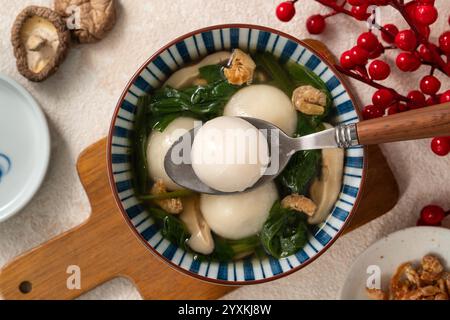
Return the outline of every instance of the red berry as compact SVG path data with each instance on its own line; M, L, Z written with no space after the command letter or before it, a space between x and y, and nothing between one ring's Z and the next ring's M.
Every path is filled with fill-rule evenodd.
M399 31L397 27L395 25L391 24L387 24L383 26L384 32L381 32L382 39L386 42L389 43L394 43L396 35L397 35Z
M286 1L279 4L276 9L276 14L279 20L286 22L290 21L295 15L296 12L294 2L292 1Z
M353 6L367 5L368 4L368 0L348 0L347 3Z
M373 51L369 53L369 59L375 59L379 57L380 57L380 55L384 53L385 50L382 44L380 43L379 43L376 49Z
M370 16L371 15L367 12L368 10L368 5L361 5L359 6L354 6L351 8L351 12L354 17L358 20L363 21L367 20Z
M448 55L450 54L450 31L445 31L439 38L439 46L444 53Z
M439 104L439 98L436 96L431 96L427 98L426 102L426 106L432 106L438 104Z
M355 46L350 50L351 58L354 64L357 65L364 65L367 63L369 54L367 51L357 46Z
M350 50L346 51L342 54L340 59L340 63L342 67L347 69L351 69L355 66Z
M405 103L400 103L396 106L398 107L398 111L401 112L408 111L409 109L408 105Z
M420 88L423 93L430 95L432 95L436 94L439 90L441 86L441 82L435 77L431 75L430 75L423 77L420 82Z
M416 1L410 1L404 6L406 13L406 15L414 22L418 22L416 21L415 12L418 5L418 2Z
M396 60L396 64L399 69L405 72L411 72L416 70L420 67L421 63L420 59L415 55L409 52L402 52L397 56Z
M426 99L423 93L417 90L413 90L408 93L407 98L409 99L408 104L409 108L414 109L424 107L426 103Z
M379 44L379 42L376 36L371 32L367 32L363 33L358 37L357 44L359 47L369 52L372 52L378 48Z
M395 104L391 106L386 109L387 110L387 114L390 115L395 114L399 112L400 112L398 106Z
M372 101L374 105L385 109L393 103L395 97L392 91L388 89L383 89L378 90L373 94Z
M450 136L446 136L448 137L436 137L432 139L431 144L431 148L433 152L437 155L441 156L445 156L450 153Z
M366 120L382 117L384 113L382 109L382 108L372 105L367 105L369 106L364 107L362 111L363 118Z
M450 90L447 90L447 91L441 94L439 100L440 103L443 103L450 102Z
M319 34L323 32L325 30L326 24L325 18L321 15L313 15L307 19L306 24L307 29L310 34Z
M420 216L420 220L424 222L426 225L433 226L437 226L441 225L442 219L443 221L445 217L445 213L444 209L439 206L435 205L426 205L421 211Z
M420 5L421 4L428 5L434 5L435 1L436 0L419 0Z
M395 38L395 43L397 47L405 51L414 51L416 47L417 43L417 40L415 34L412 30L408 29L407 30L403 30L398 33Z
M425 5L420 5L415 8L415 17L416 21L423 25L427 25L427 26L432 24L437 20L438 16L438 12L436 8L432 5L428 5L424 4Z
M426 25L417 24L416 27L420 34L421 34L427 39L429 38L431 31L430 27Z
M421 45L418 51L421 58L426 62L431 62L433 61L433 57L432 53L428 47L424 45ZM434 46L433 44L429 44L429 46Z
M391 70L390 69L389 65L383 61L379 60L373 60L369 66L368 72L372 79L377 80L382 80L386 79L389 75Z

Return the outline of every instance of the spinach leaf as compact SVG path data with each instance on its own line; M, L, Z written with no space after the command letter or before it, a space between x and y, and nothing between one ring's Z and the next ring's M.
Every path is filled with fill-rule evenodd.
M161 233L163 237L167 239L179 247L186 250L187 248L186 242L190 236L184 223L178 218L173 215L169 214L162 209L154 208L148 208L149 211L156 220L161 226Z
M324 130L325 128L323 125L322 120L321 118L314 116L307 115L300 113L298 113L298 117L297 126L295 134L298 137L311 134L320 131Z
M310 85L325 92L329 90L320 77L306 67L296 63L288 62L285 66L285 70L286 70L290 78L294 81L296 86L305 85Z
M149 102L147 109L147 113L150 119L153 119L152 124L152 128L163 131L167 125L176 118L184 114L188 115L201 120L206 121L216 117L222 115L224 106L230 98L240 87L229 84L226 80L219 80L204 86L196 86L178 90L170 87L166 87L156 90Z
M313 179L319 174L321 158L321 150L307 150L305 151L300 151L293 155L288 164L281 174L276 179L280 187L282 194L287 195L293 193L306 194L309 186ZM298 119L296 132L296 136L302 136L314 133L324 129L322 122L320 118L306 115L298 113Z
M217 64L215 65L209 65L202 67L199 69L200 77L204 79L209 83L212 83L216 81L223 80L224 78L222 70L222 66Z
M308 150L306 151L300 151L293 155L288 164L281 174L277 177L277 181L281 187L282 194L290 194L295 193L302 194L306 194L310 183L311 183L312 179L318 175L319 166L321 158L321 150Z
M261 242L267 253L277 258L281 258L286 257L295 253L305 245L307 240L307 234L306 219L304 214L288 209L283 208L278 200L273 206L272 206L268 220L266 221L260 234Z
M298 64L290 62L284 65L284 67L287 72L289 76L295 84L295 88L302 85L310 85L324 92L327 96L327 103L324 114L316 117L321 119L325 118L328 114L330 110L332 102L332 98L331 94L326 85L320 77L306 67Z
M282 66L272 54L266 52L264 53L258 53L253 56L254 60L257 66L263 69L272 79L272 84L277 87L281 90L285 92L291 98L292 93L295 88L295 86L285 69Z

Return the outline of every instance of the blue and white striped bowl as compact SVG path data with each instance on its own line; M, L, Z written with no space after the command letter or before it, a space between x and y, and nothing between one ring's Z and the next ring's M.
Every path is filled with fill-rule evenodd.
M309 68L325 82L332 94L334 105L335 123L354 123L360 120L347 90L336 70L324 60L320 55L307 45L293 37L273 29L250 25L222 25L199 30L179 38L164 47L151 57L134 76L126 88L115 110L110 131L108 147L108 162L111 185L116 197L117 203L131 227L151 251L177 269L192 276L208 281L225 284L252 284L272 280L301 269L320 255L334 242L343 230L357 204L365 170L364 149L360 147L354 147L346 150L343 184L339 198L326 220L312 230L307 245L295 254L287 258L277 259L271 257L259 258L252 257L241 260L221 263L194 261L194 256L163 238L154 221L136 197L131 183L130 152L130 143L129 138L132 131L138 97L159 87L171 73L191 62L216 51L240 48L245 51L266 51L272 53L282 61L292 60Z

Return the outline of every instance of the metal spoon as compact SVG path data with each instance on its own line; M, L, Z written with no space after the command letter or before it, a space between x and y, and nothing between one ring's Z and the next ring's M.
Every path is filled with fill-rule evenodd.
M267 139L271 150L279 150L278 154L271 153L271 162L278 160L278 169L275 173L263 175L254 185L244 191L248 191L276 178L281 173L288 163L292 155L297 151L330 148L347 148L358 145L366 145L426 138L437 136L450 136L450 102L439 105L428 107L375 119L364 121L354 124L343 124L333 128L298 138L292 138L286 135L282 130L270 123L260 119L241 117L263 132ZM168 175L174 182L183 187L201 193L222 195L231 193L222 192L211 188L202 182L196 175L190 163L173 163L172 151L185 139L192 142L195 136L195 128L184 135L172 145L165 157L164 166ZM179 156L183 156L183 148ZM278 139L272 138L278 135Z

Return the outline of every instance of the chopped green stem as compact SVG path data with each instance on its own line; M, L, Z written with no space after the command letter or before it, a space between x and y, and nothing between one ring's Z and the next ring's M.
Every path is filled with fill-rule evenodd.
M194 191L182 189L184 190L179 190L171 192L168 192L160 194L154 195L142 195L138 197L139 199L144 201L157 200L161 200L174 198L185 197L193 195L195 193L193 192Z

